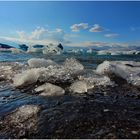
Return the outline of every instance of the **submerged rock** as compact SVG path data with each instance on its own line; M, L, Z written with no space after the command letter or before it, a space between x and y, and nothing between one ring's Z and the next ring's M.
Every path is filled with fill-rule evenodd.
M39 92L43 92L39 95L44 96L59 96L64 95L65 91L65 90L58 86L54 85L50 83L46 83L36 88L35 91Z

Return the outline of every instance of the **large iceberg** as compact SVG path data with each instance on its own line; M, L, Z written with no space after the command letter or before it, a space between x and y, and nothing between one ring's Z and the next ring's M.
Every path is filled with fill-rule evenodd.
M50 54L51 53L52 54L53 53L57 54L61 54L63 50L63 46L60 44L56 45L58 46L44 46L42 52L44 54Z
M131 85L139 86L140 84L140 62L126 61L114 61L108 62L110 61L105 61L97 67L96 72L102 74L107 74L105 73L111 74L109 73L114 74L126 80L127 82L133 84Z
M36 53L51 54L61 54L63 51L63 46L60 44L62 43L58 44L56 47L56 45L54 46L53 44L49 45L37 45L29 46L27 50L27 53Z

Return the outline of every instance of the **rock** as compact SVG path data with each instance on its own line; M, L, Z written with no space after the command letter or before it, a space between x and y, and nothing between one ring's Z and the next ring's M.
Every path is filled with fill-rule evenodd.
M39 95L44 96L59 96L64 95L65 92L64 89L61 88L61 87L48 83L46 83L36 88L35 91L39 92L43 92Z

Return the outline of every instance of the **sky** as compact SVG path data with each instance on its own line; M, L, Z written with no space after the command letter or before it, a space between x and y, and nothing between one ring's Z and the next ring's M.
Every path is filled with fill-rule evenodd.
M60 42L65 46L80 47L100 47L105 46L116 47L120 46L124 47L135 46L140 46L140 2L134 2L130 1L126 2L117 1L101 2L92 1L86 2L75 1L67 2L53 2L42 1L30 2L26 1L12 2L0 2L0 41L9 41L18 43L35 44L42 44L47 45L51 43L56 44Z

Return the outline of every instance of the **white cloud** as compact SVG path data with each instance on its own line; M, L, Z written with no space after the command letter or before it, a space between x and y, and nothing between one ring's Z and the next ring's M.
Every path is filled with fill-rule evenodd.
M104 28L102 27L98 24L94 24L93 27L88 31L93 32L100 32L104 31Z
M42 35L48 32L48 30L42 27L37 27L32 33L31 31L31 35L30 38L33 39L40 39Z
M105 34L104 36L108 38L112 38L117 37L120 35L118 34L112 33L114 34Z
M88 23L78 23L80 24L75 24L70 27L73 32L77 32L81 30L82 29L87 29L88 27Z
M21 31L16 31L17 35L17 37L3 36L0 37L1 39L11 41L17 43L24 43L28 45L32 45L37 44L47 45L51 43L56 44L60 43L61 42L63 44L71 42L70 39L74 37L76 37L72 34L66 34L62 29L58 28L57 28L54 30L49 30L43 27L37 27L36 29L31 32Z
M18 31L16 32L20 38L26 38L27 35L26 35L24 31Z
M108 45L108 43L103 42L89 41L85 41L83 42L67 44L69 45L77 47L94 47L92 46L100 47Z
M104 48L104 47L109 49L110 48L112 47L113 48L117 47L115 48L120 47L127 47L130 45L126 43L116 43L118 42L114 43L106 42L92 41L83 41L85 42L73 43L66 44L66 46L82 47L93 47L97 49L98 48Z

